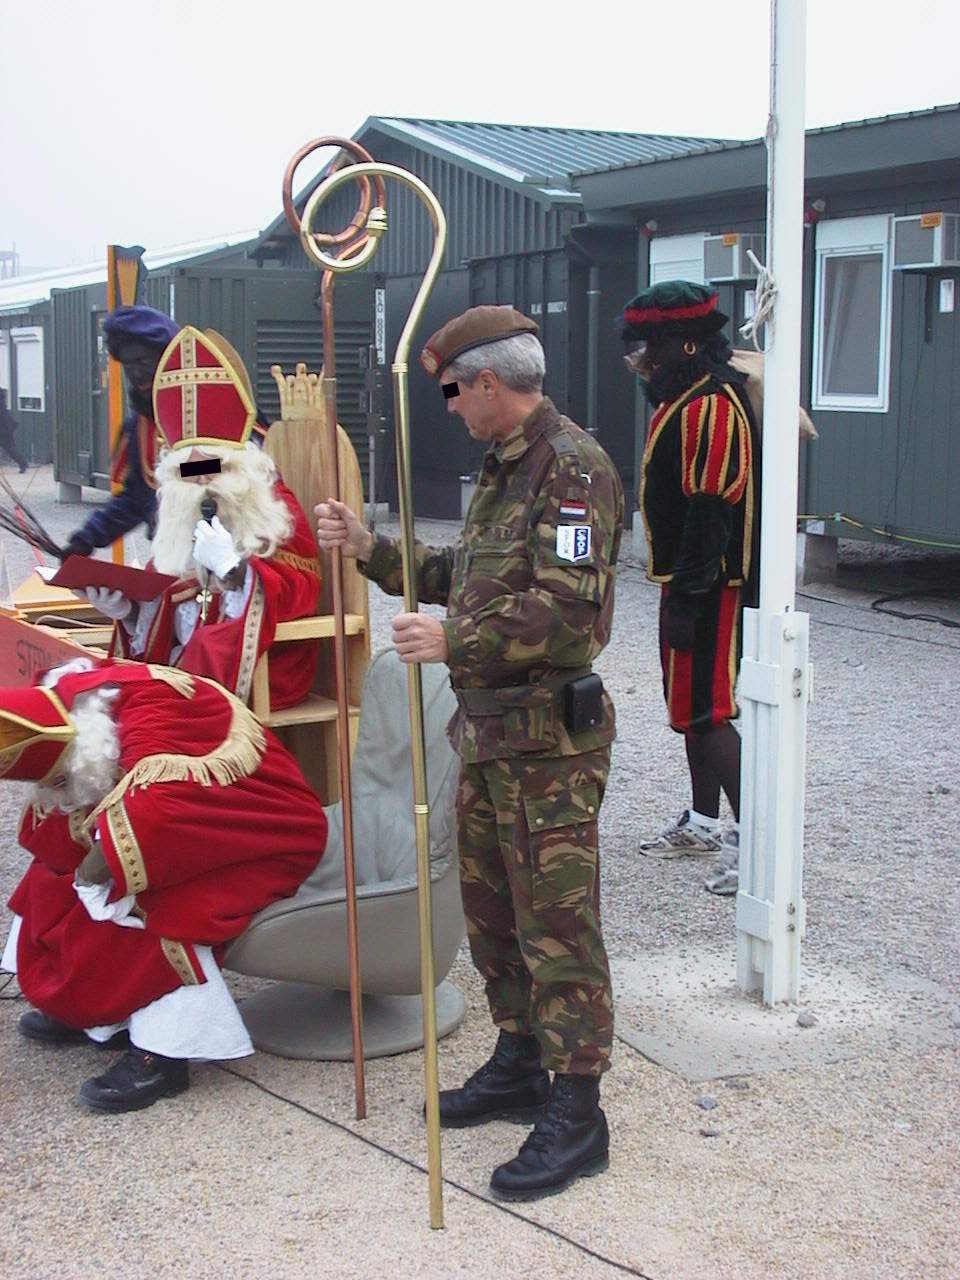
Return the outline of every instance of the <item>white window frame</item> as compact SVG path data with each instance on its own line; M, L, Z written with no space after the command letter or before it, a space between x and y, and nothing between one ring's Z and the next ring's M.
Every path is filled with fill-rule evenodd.
M11 384L11 345L8 330L1 330L0 335L0 386L7 391L7 407L13 412L13 407L10 402Z
M10 334L12 341L12 363L17 367L17 404L9 406L13 413L45 412L45 394L44 339L42 326L30 326L10 329ZM19 373L19 365L17 361L16 348L22 344L37 343L39 350L40 372L39 396L40 406L22 407L19 402L22 394Z
M818 223L816 229L816 272L815 283L812 388L812 410L835 411L886 413L889 409L891 349L890 331L891 325L891 215L868 216L825 220ZM855 257L878 253L881 257L880 348L878 355L878 390L876 395L826 393L821 385L824 369L823 350L825 331L823 311L825 298L824 279L825 264L830 260L842 257Z
M648 276L651 285L658 282L656 268L663 262L681 264L697 262L697 269L695 273L685 270L680 275L675 272L659 278L666 279L683 279L700 284L707 284L703 272L703 243L706 237L707 232L698 232L671 236L654 236L649 243Z

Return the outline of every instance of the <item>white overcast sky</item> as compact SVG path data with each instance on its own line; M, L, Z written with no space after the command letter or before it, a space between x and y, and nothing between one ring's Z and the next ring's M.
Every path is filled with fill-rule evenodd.
M412 116L727 137L755 137L764 132L768 100L768 0L635 0L632 4L601 0L482 0L473 4L323 0L126 0L0 0L0 249L16 244L24 267L57 266L100 258L108 241L158 247L265 225L279 212L281 178L287 159L305 140L323 133L350 135L371 115ZM808 0L807 123L811 127L960 101L960 7L955 0L914 0L896 7L865 0Z

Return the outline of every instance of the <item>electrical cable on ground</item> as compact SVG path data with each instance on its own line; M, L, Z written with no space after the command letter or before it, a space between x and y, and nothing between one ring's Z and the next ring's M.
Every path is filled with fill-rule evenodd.
M514 1218L574 1248L584 1255L641 1280L655 1280L649 1274L600 1253L552 1227L526 1216L504 1203L492 1199L452 1179L443 1177L444 1184L463 1193L485 1205ZM338 1121L295 1100L287 1097L236 1070L221 1064L216 1064L220 1071L256 1088L268 1096L305 1114L420 1173L426 1175L426 1167Z
M13 995L7 995L3 994L7 989L13 983L16 976L15 974L9 974L0 986L0 1000L5 1000L10 1001L15 1000L19 1000L23 998L22 994L18 989Z
M925 597L956 599L957 593L946 588L925 590L921 588L914 592L901 592L879 597L872 601L870 610L905 620L931 622L953 629L960 629L960 621L943 617L939 615L914 612L910 613L895 609L882 607L892 601L908 599L921 599Z
M947 550L960 551L960 544L940 541L893 533L878 526L872 525L840 512L815 515L803 514L797 516L798 523L807 523L820 521L846 524L852 527L868 531L888 541Z

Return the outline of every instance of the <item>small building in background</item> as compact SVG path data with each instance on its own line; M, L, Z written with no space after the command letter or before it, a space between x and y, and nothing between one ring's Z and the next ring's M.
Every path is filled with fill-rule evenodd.
M960 106L952 105L808 131L806 142L802 401L811 411L820 439L801 450L801 510L807 531L833 538L881 534L957 546L960 538ZM721 307L732 317L732 335L753 314L756 271L747 249L765 262L766 147L758 140L709 147L676 159L602 168L576 177L588 220L629 219L640 240L638 267L641 284L677 276L718 285ZM642 413L635 448L643 450Z

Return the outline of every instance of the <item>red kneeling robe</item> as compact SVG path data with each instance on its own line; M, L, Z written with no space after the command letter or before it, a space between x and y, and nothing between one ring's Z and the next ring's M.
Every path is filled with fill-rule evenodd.
M250 692L254 669L261 654L273 644L277 623L313 615L318 607L320 568L314 537L304 513L292 492L278 479L274 494L286 503L295 521L291 538L269 558L252 557L247 563L254 580L242 615L236 618L223 617L222 595L213 594L206 621L198 622L174 662L176 646L175 614L178 607L195 601L201 587L195 577L182 578L162 595L146 637L145 649L133 653L130 636L122 625L115 626L113 648L115 656L133 657L144 662L167 664L173 662L179 669L210 677L247 702ZM271 710L295 706L305 698L312 687L318 660L317 641L293 641L278 646L271 652L269 666Z
M43 814L28 804L20 828L20 841L34 860L8 903L21 920L16 954L18 981L29 1003L72 1027L84 1028L122 1023L137 1010L181 986L206 981L195 948L209 945L219 961L225 944L240 935L256 911L293 894L318 863L326 844L327 824L323 809L288 752L245 706L213 682L166 668L124 663L61 679L56 688L68 705L77 694L100 685L119 684L120 694L110 709L118 724L123 776L106 798L93 809ZM91 917L74 887L75 874L97 838L113 882L108 901L132 898L130 914L143 928Z

